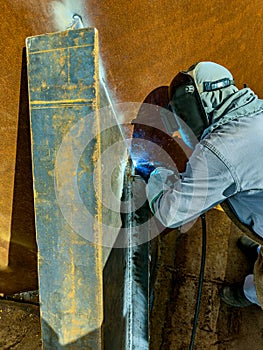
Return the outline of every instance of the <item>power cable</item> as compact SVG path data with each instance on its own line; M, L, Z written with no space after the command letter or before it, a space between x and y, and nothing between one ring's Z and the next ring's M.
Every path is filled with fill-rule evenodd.
M201 214L202 234L202 249L201 264L200 268L199 281L197 297L193 326L190 344L189 346L189 350L193 350L198 321L202 292L202 290L204 278L205 262L206 258L206 218L204 213L202 216Z

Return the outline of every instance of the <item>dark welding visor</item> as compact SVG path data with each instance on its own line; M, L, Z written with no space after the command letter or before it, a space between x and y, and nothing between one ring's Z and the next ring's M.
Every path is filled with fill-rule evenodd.
M169 108L174 114L175 118L179 117L190 127L197 138L200 139L203 132L208 126L208 118L203 107L200 97L199 93L196 86L193 78L186 72L179 72L175 77L170 85L169 90Z

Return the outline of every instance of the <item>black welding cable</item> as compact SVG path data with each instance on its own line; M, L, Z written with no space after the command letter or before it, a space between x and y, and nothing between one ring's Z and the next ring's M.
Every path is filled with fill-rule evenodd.
M195 312L193 326L192 334L190 343L189 348L189 350L193 350L195 337L197 329L198 320L200 307L202 292L203 283L204 277L205 264L206 256L206 220L205 215L204 213L201 217L202 229L202 251L201 262L199 278L199 283L197 297Z

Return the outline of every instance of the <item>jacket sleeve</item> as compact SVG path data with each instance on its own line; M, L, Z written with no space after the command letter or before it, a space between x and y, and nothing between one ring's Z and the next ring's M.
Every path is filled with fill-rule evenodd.
M230 196L236 193L237 187L235 182L236 174L234 177L227 163L221 159L219 153L216 154L199 143L188 161L185 172L179 176L176 174L171 177L171 170L162 168L158 168L151 174L146 188L146 192L150 207L155 216L164 226L174 228L180 226L195 219L203 213L210 209Z

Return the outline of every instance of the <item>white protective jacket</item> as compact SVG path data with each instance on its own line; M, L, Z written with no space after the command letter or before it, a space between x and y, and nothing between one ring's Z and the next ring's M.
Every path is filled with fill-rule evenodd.
M185 172L181 174L176 173L164 168L157 168L150 176L146 189L148 200L152 211L157 218L164 226L174 228L185 224L198 217L203 213L227 199L240 220L247 225L263 238L263 101L259 99L252 90L246 88L235 92L231 96L213 115L212 123L209 128L205 130L200 142L196 146L187 164Z

